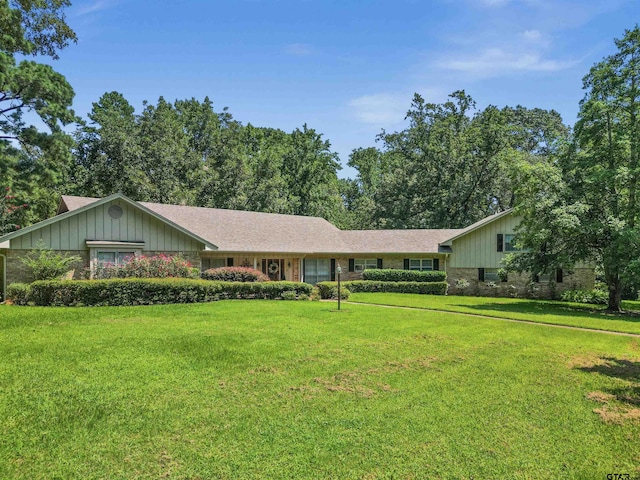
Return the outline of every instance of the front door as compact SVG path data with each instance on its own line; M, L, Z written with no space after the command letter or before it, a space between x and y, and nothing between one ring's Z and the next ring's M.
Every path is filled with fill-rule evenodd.
M262 259L262 272L266 275L273 281L285 280L285 275L284 268L285 264L284 259Z

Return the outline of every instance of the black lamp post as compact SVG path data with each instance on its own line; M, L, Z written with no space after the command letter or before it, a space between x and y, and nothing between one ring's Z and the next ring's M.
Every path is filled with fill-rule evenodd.
M341 267L338 265L336 269L338 285L337 287L338 289L338 310L340 310L341 306L341 283L340 279L341 273Z

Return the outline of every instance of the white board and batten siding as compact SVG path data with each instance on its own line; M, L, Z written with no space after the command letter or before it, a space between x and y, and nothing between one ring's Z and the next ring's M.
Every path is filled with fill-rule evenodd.
M452 249L454 253L450 258L449 265L452 268L500 268L502 259L510 252L497 252L497 234L515 234L515 229L519 222L519 218L513 215L506 215L475 230L457 239L452 242Z
M47 247L56 250L69 250L73 251L86 250L87 246L85 242L89 240L95 240L129 242L145 242L144 251L157 252L195 252L204 250L204 245L196 240L191 238L172 226L125 202L118 200L97 206L44 226L36 230L15 238L11 240L10 249L32 249L41 238ZM108 212L110 205L119 205L123 211L122 216L117 219L111 217Z

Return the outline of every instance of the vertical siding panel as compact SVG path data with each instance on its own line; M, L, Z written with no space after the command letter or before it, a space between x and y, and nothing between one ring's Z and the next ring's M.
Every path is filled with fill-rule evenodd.
M81 220L80 215L74 215L73 217L69 218L68 225L69 230L67 239L68 245L69 250L80 250L80 231L84 230L84 226Z
M61 250L60 240L61 236L60 232L61 228L60 222L57 222L49 225L50 237L50 241L46 244L52 249L57 250Z
M40 235L37 235L38 238L36 240L42 239L45 244L45 245L50 246L51 244L51 230L50 225L43 227L40 231Z
M127 241L136 241L136 220L135 213L137 209L135 209L128 205L127 212Z
M141 212L136 210L135 215L135 240L139 241L143 240L143 230L142 232L143 226L142 221L143 217Z
M103 210L100 206L91 211L92 213L92 222L94 226L95 232L95 240L104 240L105 238L104 232L103 215Z
M143 220L143 226L144 224L143 232L144 238L147 243L147 250L154 250L155 246L155 238L153 234L152 236L151 229L151 221L149 216L145 216Z
M86 219L88 235L90 235L92 240L98 239L97 238L97 234L96 227L95 216L94 212L92 212L88 211L87 213L86 211Z

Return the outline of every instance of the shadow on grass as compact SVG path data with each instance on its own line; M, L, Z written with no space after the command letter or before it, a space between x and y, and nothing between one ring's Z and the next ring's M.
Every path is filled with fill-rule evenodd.
M593 411L599 414L604 421L615 423L624 423L629 420L640 421L640 361L610 357L601 357L582 365L576 366L577 369L588 373L595 373L619 380L617 385L602 391L590 392L586 397L603 405L601 407Z
M537 300L533 301L526 301L515 303L488 303L480 305L456 304L452 304L452 306L477 310L478 314L486 314L486 311L492 311L508 313L519 313L529 315L552 315L603 320L612 319L640 323L640 315L636 312L614 313L588 306L584 307L547 302Z

